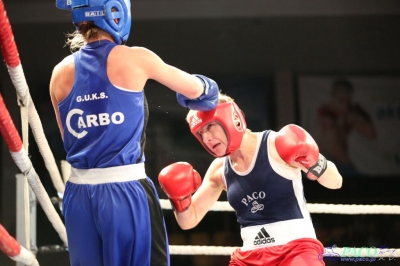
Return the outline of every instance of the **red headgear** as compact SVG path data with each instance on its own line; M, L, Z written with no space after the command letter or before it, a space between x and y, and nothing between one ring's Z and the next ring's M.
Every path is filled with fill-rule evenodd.
M189 118L189 126L192 133L200 142L207 151L213 155L216 156L205 144L202 139L202 136L198 132L202 127L209 123L214 121L220 124L224 130L227 136L227 141L228 141L226 153L224 156L228 155L233 152L239 148L244 134L246 129L246 123L242 112L237 105L233 102L226 102L222 103L219 103L215 109L208 111L192 111L192 112Z

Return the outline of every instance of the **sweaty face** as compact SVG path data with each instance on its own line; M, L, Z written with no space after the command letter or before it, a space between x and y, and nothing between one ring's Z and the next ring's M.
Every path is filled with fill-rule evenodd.
M197 133L200 135L203 142L211 152L215 154L217 156L223 156L226 154L227 146L227 137L224 130L220 124L214 121L207 124L200 129Z

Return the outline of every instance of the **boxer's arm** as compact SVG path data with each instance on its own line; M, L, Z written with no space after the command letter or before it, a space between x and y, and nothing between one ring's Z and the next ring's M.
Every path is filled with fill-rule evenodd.
M157 55L148 49L141 47L134 47L135 55L135 61L143 71L143 73L146 78L155 80L173 90L177 93L176 97L180 105L195 110L206 111L214 109L218 103L219 87L215 81L205 76L196 74L192 75L166 63Z
M143 70L143 73L148 79L152 79L160 83L174 91L192 99L200 97L203 93L204 89L202 81L196 77L184 71L177 68L166 63L156 54L150 50L142 47L134 47L135 54L135 60L140 68Z
M74 65L73 56L69 55L63 59L60 63L55 66L52 72L49 88L50 96L53 108L54 109L58 125L61 133L61 137L63 138L64 131L60 117L58 106L58 103L65 99L65 98L69 93L72 87L74 79Z
M222 179L221 172L223 160L221 158L217 158L212 162L203 179L203 181L199 189L193 194L192 198L192 202L188 209L184 212L178 213L175 212L175 216L178 223L180 227L184 230L192 229L203 219L206 214L214 204L219 198L223 190L225 190L225 186Z
M342 187L342 183L343 181L342 177L334 163L328 160L327 163L327 168L323 175L317 179L318 182L325 187L332 189L338 189Z
M321 185L327 188L332 189L338 189L342 187L342 185L343 179L336 166L333 162L327 160L327 167L325 171L317 180ZM293 166L300 168L303 172L307 173L308 172L307 168L306 168L300 164L295 162L294 164L293 162Z

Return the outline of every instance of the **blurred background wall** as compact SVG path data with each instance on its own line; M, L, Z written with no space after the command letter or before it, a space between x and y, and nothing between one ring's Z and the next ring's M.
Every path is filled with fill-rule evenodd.
M155 52L166 62L188 72L206 75L217 81L222 92L232 96L244 111L250 129L257 131L268 129L277 130L290 122L306 127L303 116L309 102L316 106L325 102L325 98L312 92L319 87L313 87L306 93L310 79L325 79L321 87L326 92L336 78L344 78L367 87L369 79L384 80L372 89L373 98L384 99L385 113L390 119L385 129L395 139L399 139L400 107L400 36L400 2L393 0L355 0L351 1L339 0L283 0L279 1L259 0L246 1L238 0L163 0L132 0L132 27L127 46L143 46ZM64 46L65 34L74 30L69 12L55 9L54 1L42 0L3 0L12 26L29 89L43 124L45 133L57 162L64 159L65 155L48 92L48 85L53 67L71 52ZM159 171L168 164L177 161L189 161L203 175L213 159L191 135L185 121L186 110L177 105L174 92L150 80L145 88L150 110L146 150L146 172L155 182ZM368 216L312 215L318 235L325 245L352 246L377 246L385 244L399 248L400 228L398 216ZM305 195L309 203L378 204L399 204L400 171L384 172L378 170L383 167L377 163L375 172L344 176L343 189L336 191L330 191L304 178ZM197 228L186 232L179 229L171 212L165 210L171 244L242 245L234 213L209 213ZM3 140L0 140L0 221L11 234L15 234L15 175L18 171ZM16 94L4 64L0 71L0 90L18 128L20 123ZM49 221L38 206L38 246L61 244ZM50 196L57 196L32 136L28 150L33 164ZM196 262L185 256L173 256L173 265L226 265L228 257L198 257ZM42 254L41 261L56 259L68 265L66 252L57 254ZM398 148L392 150L387 160L395 170L400 166ZM373 121L378 120L378 114L366 106ZM356 87L357 93L362 98L364 87ZM167 198L160 189L160 197ZM385 91L390 91L389 101ZM385 83L393 84L387 89ZM220 200L227 200L224 194ZM4 265L10 261L4 258ZM392 140L385 138L386 144ZM308 100L299 101L306 96Z

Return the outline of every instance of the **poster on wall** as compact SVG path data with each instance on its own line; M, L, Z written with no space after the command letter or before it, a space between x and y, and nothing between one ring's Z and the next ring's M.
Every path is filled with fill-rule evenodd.
M305 75L298 77L297 86L300 125L309 131L317 142L321 153L334 162L343 176L393 176L400 175L400 77L340 76L317 76Z

